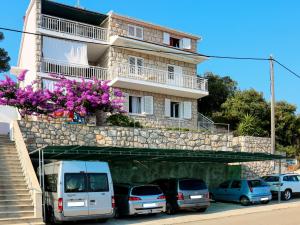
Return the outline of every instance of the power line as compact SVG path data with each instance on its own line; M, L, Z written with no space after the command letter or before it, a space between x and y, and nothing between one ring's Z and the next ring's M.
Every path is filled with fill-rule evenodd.
M79 42L83 43L81 42L92 44L109 46L113 47L126 49L133 50L140 50L144 51L162 53L180 55L189 55L200 56L210 58L222 59L237 60L246 60L263 61L267 61L272 60L292 74L296 77L300 79L300 75L295 72L284 65L277 60L273 58L272 59L268 58L256 57L243 57L229 56L209 55L202 54L189 52L175 52L167 51L155 50L151 49L134 47L115 45L108 44L89 41L82 41L71 39L72 38L58 37L53 35L43 34L31 32L23 31L4 27L0 27L0 30L24 34L26 34L44 37L48 37L65 40Z
M58 39L87 43L99 45L103 45L126 49L135 50L139 50L153 52L170 54L181 55L189 55L200 56L209 58L224 59L244 60L250 60L265 61L269 60L269 58L251 57L242 57L228 56L208 55L196 53L188 52L176 52L166 51L156 50L144 48L133 47L116 45L101 43L89 41L80 41L69 38L61 37L53 36L55 35L42 34L31 32L23 31L15 29L0 27L0 30L3 30L17 33L28 34L38 36L50 37Z

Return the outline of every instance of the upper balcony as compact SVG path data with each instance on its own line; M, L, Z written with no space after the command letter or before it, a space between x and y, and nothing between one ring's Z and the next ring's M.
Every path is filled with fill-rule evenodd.
M109 74L109 80L111 80L111 85L116 87L132 89L151 92L176 96L182 97L195 98L197 99L208 95L208 89L207 80L203 78L193 75L187 75L166 71L168 70L161 70L149 67L134 66L129 64L115 64L111 70Z
M94 41L107 42L108 40L108 34L107 29L100 27L95 26L74 21L46 15L42 15L41 28L45 30L45 33L52 34L52 32L58 33L62 35L64 37L74 38L75 37L96 40Z

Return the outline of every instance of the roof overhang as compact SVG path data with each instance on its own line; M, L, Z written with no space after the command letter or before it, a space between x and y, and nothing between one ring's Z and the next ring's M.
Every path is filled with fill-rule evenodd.
M77 7L73 7L68 5L66 5L52 1L46 0L42 0L42 14L45 14L57 17L66 19L98 26L108 18L108 15L103 14L91 11Z
M201 150L197 151L193 150L165 149L135 148L127 148L107 146L48 146L42 149L43 153L45 159L61 160L65 159L70 160L90 160L113 161L126 161L130 160L149 161L176 162L196 162L219 163L233 163L242 162L261 161L285 159L285 156L263 153L253 153L245 152ZM38 158L38 151L36 151L31 154L31 158Z
M134 50L134 51L152 55L163 57L171 59L185 62L190 63L197 64L209 59L208 57L200 55L200 54L188 52L183 50L173 48L158 44L148 42L131 38L115 35L116 36L112 36L110 40L110 44L114 47L121 48L125 49L128 48L128 50Z

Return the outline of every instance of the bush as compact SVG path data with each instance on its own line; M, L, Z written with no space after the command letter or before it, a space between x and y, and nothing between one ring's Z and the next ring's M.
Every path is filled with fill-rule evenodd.
M239 123L236 131L236 135L241 136L266 136L267 132L261 128L259 121L256 117L252 115L246 114L242 119L240 123Z
M107 119L107 123L110 125L114 126L129 127L133 127L142 128L143 126L138 121L134 121L133 119L128 116L124 114L116 114L109 116Z

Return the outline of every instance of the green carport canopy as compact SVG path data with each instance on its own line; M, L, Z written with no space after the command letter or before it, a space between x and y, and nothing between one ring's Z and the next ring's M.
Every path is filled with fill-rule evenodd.
M261 161L285 159L286 156L263 153L255 153L232 151L222 151L200 150L190 150L168 149L135 148L89 146L81 146L48 146L42 149L44 157L44 159L69 160L91 160L114 161L128 161L132 160L147 161L185 162L214 162L227 163L242 162ZM36 151L31 154L31 158L37 158L39 153Z

